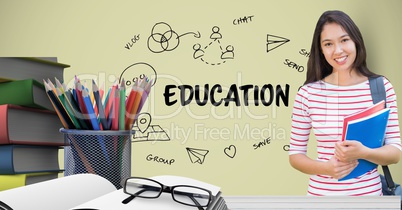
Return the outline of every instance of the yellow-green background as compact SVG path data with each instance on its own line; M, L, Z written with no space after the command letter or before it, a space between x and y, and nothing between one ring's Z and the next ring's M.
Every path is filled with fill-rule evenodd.
M308 177L290 167L287 153L281 148L289 142L291 108L295 94L305 77L305 72L299 72L283 64L286 58L306 68L307 57L298 54L301 49L310 49L312 33L317 19L325 10L334 9L343 10L353 18L363 34L368 54L368 64L371 70L387 76L394 85L398 98L402 98L400 54L402 29L402 0L314 1L310 0L218 1L86 1L55 1L51 0L19 1L0 0L0 56L56 56L59 62L72 65L65 70L64 81L69 83L76 74L84 79L97 78L108 88L125 68L137 62L146 62L154 67L159 77L143 110L150 113L153 118L152 124L160 125L170 136L172 141L132 143L132 174L138 176L150 176L170 174L190 177L221 186L225 195L305 195ZM232 84L242 85L249 84L261 86L265 84L280 85L284 88L286 84L290 85L289 106L245 106L214 107L209 104L203 107L192 104L186 107L165 105L163 95L166 84L207 85L221 84L225 89ZM234 58L221 65L208 65L192 57L194 43L205 46L212 41L209 37L213 26L218 26L222 35L221 44L234 46ZM202 38L196 38L190 35L180 37L180 43L175 50L155 54L147 49L147 39L150 35L152 27L159 22L166 22L180 35L189 32L200 32ZM186 151L186 147L210 150L202 164L191 163ZM266 51L267 33L287 38L289 42L268 53ZM195 126L220 131L232 130L231 134L224 134L220 140L216 134L205 133L196 134ZM264 135L248 135L241 139L233 133L236 126L255 132L265 131ZM170 165L145 160L148 154L176 160ZM396 182L402 183L402 172L400 163L391 167ZM223 150L230 145L235 145L237 150L235 158L226 157ZM191 132L188 139L172 134L175 127ZM252 145L262 141L271 135L271 143L255 150ZM233 20L247 16L254 16L248 23L234 25ZM140 38L129 51L124 46L137 34ZM315 144L312 139L309 152L314 158ZM250 112L259 117L249 117ZM213 113L218 113L220 117L216 117Z

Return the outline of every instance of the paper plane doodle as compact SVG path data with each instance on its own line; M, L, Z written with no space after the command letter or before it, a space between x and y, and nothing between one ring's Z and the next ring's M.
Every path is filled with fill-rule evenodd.
M269 52L273 50L290 41L289 39L283 37L267 34L267 52Z
M192 163L196 163L203 164L205 158L209 151L208 150L200 149L190 148L186 148L188 154Z

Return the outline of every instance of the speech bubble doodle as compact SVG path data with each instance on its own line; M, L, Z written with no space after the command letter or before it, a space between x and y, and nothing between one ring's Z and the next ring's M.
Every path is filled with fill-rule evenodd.
M137 81L146 77L151 81L152 81L151 85L153 86L156 82L157 78L157 73L155 69L149 64L144 62L139 62L133 64L129 66L125 69L122 72L119 78L119 82L121 82L124 77L124 79L127 87L126 91L130 90L132 85Z

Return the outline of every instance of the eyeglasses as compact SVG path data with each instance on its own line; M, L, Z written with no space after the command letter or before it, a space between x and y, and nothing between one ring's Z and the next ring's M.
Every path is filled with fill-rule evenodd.
M143 198L157 198L163 193L161 192L171 193L173 200L179 203L189 206L198 207L199 210L204 210L203 207L207 207L210 203L212 199L212 194L209 190L195 186L185 185L167 186L157 181L148 178L136 177L132 177L127 179L126 180L124 186L124 193L130 195L129 197L122 201L123 204L127 204L136 197Z
M0 202L0 210L14 210L12 208L5 203L1 201Z

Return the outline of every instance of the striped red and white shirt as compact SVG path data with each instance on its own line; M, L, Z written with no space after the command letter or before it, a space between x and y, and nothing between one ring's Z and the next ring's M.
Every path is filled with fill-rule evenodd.
M334 154L334 143L341 140L343 118L348 115L366 108L373 104L368 80L362 83L351 86L336 86L320 80L301 87L296 96L292 113L292 122L289 155L301 153L307 154L307 146L311 130L313 131L317 142L317 160L322 161L328 161ZM359 177L343 181L339 181L327 175L311 175L308 187L308 195L314 195L318 196L325 195L382 195L380 178L377 169L375 169ZM384 82L386 93L386 106L391 109L385 136L385 144L392 145L401 150L401 142L398 118L396 95L392 84L384 77Z

